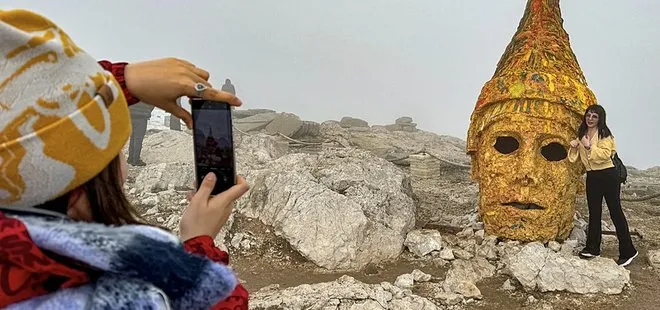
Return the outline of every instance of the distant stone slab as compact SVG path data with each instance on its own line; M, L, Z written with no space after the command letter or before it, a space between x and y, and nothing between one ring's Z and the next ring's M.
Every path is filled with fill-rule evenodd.
M235 120L234 121L235 126L239 129L246 132L253 131L262 130L274 120L278 115L277 113L271 113L266 113L258 114L251 116Z
M251 109L243 110L236 109L232 110L232 117L235 119L241 119L261 114L270 113L275 113L275 111L267 109Z
M340 121L340 126L344 128L361 127L367 127L368 129L369 125L368 122L358 118L348 117L343 117Z
M396 119L395 124L410 124L414 121L413 120L411 117L405 116L403 117L399 117L401 118Z
M267 125L265 129L268 134L275 134L280 133L287 136L291 137L299 131L303 125L303 121L296 115L291 113L281 113L276 115L274 119Z

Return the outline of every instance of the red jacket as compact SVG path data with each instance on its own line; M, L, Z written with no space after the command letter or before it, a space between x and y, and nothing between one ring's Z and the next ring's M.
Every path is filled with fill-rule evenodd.
M0 308L24 300L49 293L55 290L78 286L89 282L89 278L84 267L75 262L67 262L51 258L37 247L30 237L26 228L22 222L14 218L6 217L0 211ZM228 254L215 246L212 238L208 236L200 236L184 242L184 248L191 253L205 256L214 261L226 264L230 263ZM235 289L229 297L215 305L212 309L219 310L248 310L248 291L239 283ZM107 61L101 61L100 64L108 71L112 72L121 85L129 105L137 103L139 99L131 95L126 88L123 72L126 63L119 63L113 64Z

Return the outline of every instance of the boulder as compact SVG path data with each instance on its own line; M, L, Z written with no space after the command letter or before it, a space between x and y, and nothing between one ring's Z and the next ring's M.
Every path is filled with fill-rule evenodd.
M147 192L156 193L167 190L171 188L182 191L192 190L195 178L194 168L193 164L187 163L162 163L160 164L148 165L141 170L135 180L134 187L140 192Z
M587 260L574 256L569 256L556 253L537 241L526 245L516 254L510 258L507 268L507 272L516 278L527 291L537 289L542 292L555 291L567 291L572 293L585 294L593 293L620 294L624 288L630 283L630 271L617 265L612 259L600 257Z
M367 152L351 149L327 149L318 154L289 154L278 159L261 169L249 171L246 176L251 186L250 191L237 204L236 208L244 215L261 220L265 224L273 226L277 234L282 236L301 254L319 266L330 269L359 269L370 263L376 263L395 258L401 253L405 236L414 226L414 208L409 180L406 174L390 163Z
M289 143L278 138L260 133L259 134L243 135L234 135L235 157L237 173L242 174L251 169L260 169L269 163L289 153Z
M310 121L303 121L303 123L299 130L290 137L295 138L302 138L306 137L308 138L312 137L316 137L320 135L320 124L316 122Z
M460 259L452 261L452 266L447 273L446 278L443 285L445 292L460 294L467 298L481 298L481 291L476 287L476 283L486 278L494 276L496 267L492 265L485 259L480 257L477 257L470 260L466 260Z
M235 127L245 132L256 131L261 130L267 127L278 115L277 113L270 112L268 113L257 114L239 119L233 121Z
M408 233L405 240L404 244L411 252L420 257L422 257L434 251L438 251L442 250L443 245L442 240L442 236L440 232L436 230L415 230Z
M141 159L148 164L165 163L185 163L194 164L193 136L182 131L166 130L161 130L146 135L143 141L143 145L141 155Z
M289 113L280 113L264 128L268 134L282 134L286 136L291 137L303 127L303 122L297 115Z

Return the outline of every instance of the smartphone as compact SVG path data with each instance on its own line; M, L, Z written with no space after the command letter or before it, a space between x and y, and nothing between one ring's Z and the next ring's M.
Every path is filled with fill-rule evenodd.
M193 123L194 155L195 163L195 170L198 189L206 175L210 172L215 173L217 181L211 195L216 195L228 189L236 184L235 154L234 149L231 111L231 107L227 102L211 101L198 98L191 98L190 100Z

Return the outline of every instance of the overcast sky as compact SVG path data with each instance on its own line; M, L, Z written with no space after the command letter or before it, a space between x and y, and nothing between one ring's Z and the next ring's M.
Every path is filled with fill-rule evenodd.
M28 8L39 12L54 20L72 36L75 42L97 58L129 62L169 56L184 58L211 72L211 82L219 88L226 77L231 77L246 108L268 108L296 113L304 119L322 121L348 115L362 118L373 124L386 124L401 116L411 116L421 129L465 139L470 115L483 84L491 78L500 57L515 31L525 8L526 0L276 0L231 0L166 1L162 0L68 1L2 0L1 8ZM657 74L660 70L660 0L562 0L564 26L571 38L571 44L591 88L608 112L608 122L616 137L621 157L625 163L641 168L660 165L660 123L660 103L657 96Z

